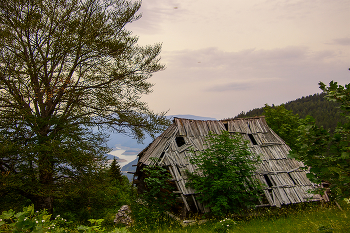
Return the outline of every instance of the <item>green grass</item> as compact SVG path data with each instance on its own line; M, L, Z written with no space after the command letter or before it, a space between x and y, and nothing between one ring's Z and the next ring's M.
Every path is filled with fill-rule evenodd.
M319 232L323 233L330 232L350 232L350 205L342 203L343 211L340 210L333 202L326 205L311 203L312 204L289 206L279 209L279 208L259 210L259 212L252 212L245 217L235 218L236 224L228 232L250 233L253 232L261 233L270 232L284 232L297 233ZM162 233L168 232L191 233L198 233L215 232L215 224L217 224L218 220L211 220L204 224L185 227L182 227L174 222L171 222L156 229L150 230L147 232L157 232Z
M212 219L203 224L183 227L176 221L169 217L160 219L152 218L147 223L135 225L128 229L120 229L116 226L111 224L102 227L103 219L95 220L91 220L92 223L87 226L78 226L81 224L68 224L60 218L52 220L46 211L34 212L33 205L23 209L23 211L16 214L14 210L4 211L0 216L0 232L14 232L10 229L22 230L20 232L29 232L30 229L41 229L50 232L70 232L74 233L83 232L108 232L112 233L141 232L167 233L171 232L182 233L201 233L214 232L221 227L222 233L231 233L235 232L244 233L250 233L254 232L261 233L277 232L304 233L312 232L325 233L350 232L350 205L343 202L339 203L344 210L340 210L334 203L320 204L322 203L310 203L295 205L289 205L282 208L260 208L240 215L233 216L220 223L220 219Z

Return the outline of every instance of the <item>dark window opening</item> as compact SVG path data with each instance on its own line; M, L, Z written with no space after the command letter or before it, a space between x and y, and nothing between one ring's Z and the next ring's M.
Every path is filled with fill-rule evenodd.
M257 143L253 135L252 134L248 134L249 137L253 145L257 145Z
M273 185L271 181L267 175L265 173L264 177L269 187L272 187Z
M224 128L225 126L226 131L228 131L228 123L224 123Z
M296 184L296 183L290 174L289 172L288 174L290 178L294 184L295 186Z
M159 158L159 161L164 157L165 153L166 152L162 152Z
M181 177L182 175L182 174L178 166L176 166L178 172Z
M185 141L183 137L176 137L175 140L178 147L180 147L185 144Z

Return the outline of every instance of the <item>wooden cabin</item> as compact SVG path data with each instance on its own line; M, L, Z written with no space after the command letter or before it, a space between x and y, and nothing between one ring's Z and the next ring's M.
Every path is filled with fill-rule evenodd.
M196 168L189 162L190 152L190 148L201 151L206 148L205 139L209 131L218 134L225 130L231 133L240 133L244 139L250 142L249 147L252 153L260 156L261 161L257 166L256 177L264 186L263 190L264 196L261 201L257 206L275 206L279 207L290 204L313 201L318 201L323 198L319 195L311 194L307 191L315 188L315 185L308 179L304 170L299 167L305 167L303 163L288 157L289 147L273 130L268 127L264 117L255 117L253 118L240 118L214 121L210 120L206 121L177 118L174 118L173 124L158 137L146 148L138 154L139 158L136 171L134 175L134 183L137 187L139 192L143 192L144 186L143 180L146 176L142 172L143 166L150 166L154 165L154 158L158 159L158 165L166 167L171 174L177 190L174 191L182 201L184 208L188 211L203 213L211 211L201 203L196 200L196 191L191 188L186 186L187 181L186 170L193 172Z

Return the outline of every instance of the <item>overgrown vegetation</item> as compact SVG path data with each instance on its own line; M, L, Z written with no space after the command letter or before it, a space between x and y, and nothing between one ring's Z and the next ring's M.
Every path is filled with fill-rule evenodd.
M329 188L333 197L338 198L348 198L350 195L350 113L350 84L342 86L332 81L328 87L321 82L319 85L326 95L325 97L330 101L334 101L339 103L344 115L347 120L345 124L339 125L336 128L333 134L323 128L316 125L314 120L310 117L308 117L300 121L300 125L297 131L299 135L294 149L291 154L294 157L304 162L306 166L311 167L310 172L308 176L312 181L317 183L326 182L330 185Z
M206 139L208 148L201 151L192 151L192 155L190 162L197 167L195 173L188 173L189 179L187 185L195 189L198 194L197 199L211 210L211 214L215 216L224 216L230 213L237 213L244 209L250 208L256 205L256 202L259 197L260 189L259 183L254 179L255 165L259 158L254 157L249 150L247 142L242 139L241 135L237 134L232 135L227 131L222 131L222 134L217 135L210 133Z
M171 176L169 172L164 168L157 165L148 167L144 167L143 170L146 176L144 180L146 187L142 194L135 198L134 202L132 206L133 211L133 215L135 222L135 229L138 229L140 231L147 231L159 226L165 221L167 221L168 217L166 213L167 211L171 211L171 207L175 204L175 196L173 192L174 188L170 182Z
M297 129L300 125L299 118L298 114L294 114L291 110L287 110L284 105L272 107L266 104L264 108L263 107L264 112L263 113L265 117L266 121L270 128L274 130L286 143L288 145L293 149L296 143L298 135L299 135Z
M152 85L147 81L153 73L165 68L159 62L160 44L142 47L137 45L137 37L125 29L125 25L139 19L140 1L114 0L0 0L0 212L0 232L130 232L150 231L181 232L229 232L276 231L275 225L280 229L283 223L290 222L292 232L297 228L299 233L308 226L312 231L329 232L349 229L348 208L342 213L332 207L325 209L315 207L305 214L291 209L277 211L279 216L258 212L263 218L234 215L255 205L259 195L259 185L253 178L257 158L253 157L246 144L239 135L231 135L225 131L219 135L208 135L208 148L202 152L194 151L191 162L198 167L197 172L188 176L192 179L188 184L198 191L198 200L210 208L213 216L220 218L227 215L232 218L211 220L206 225L183 228L165 215L175 202L169 174L165 168L157 166L144 168L146 189L143 194L138 195L125 177L121 176L120 168L115 159L107 168L105 155L109 150L106 145L107 129L128 134L141 141L146 132L152 136L163 130L168 123L163 113L156 114L140 99L143 94L150 93ZM338 104L346 115L344 124L335 128L332 134L318 125L309 117L299 120L297 116L283 107L265 107L268 124L293 147L293 156L311 167L309 177L315 182L328 182L333 196L339 199L350 196L350 123L349 119L350 103L350 83L344 87L332 81L329 86L319 83L326 99ZM130 228L116 228L113 224L113 219L120 206L126 204L131 205L135 224ZM299 226L297 221L316 215L313 219ZM311 211L338 217L337 219L321 217ZM322 117L333 123L339 122L326 115ZM259 228L250 226L256 222Z
M193 225L184 227L170 219L164 221L155 228L145 227L148 231L142 231L138 228L133 227L129 228L122 227L116 228L107 228L102 225L103 220L93 219L84 225L74 224L65 220L60 216L51 217L45 211L35 212L33 207L25 207L22 212L7 211L0 215L0 232L92 232L126 233L131 232L153 232L164 233L168 232L189 233L224 232L241 232L246 233L255 232L265 233L274 232L287 232L291 233L308 232L338 233L349 232L350 228L350 222L347 220L350 213L349 205L344 202L338 202L343 209L342 211L333 203L322 204L318 203L303 203L292 206L286 206L282 208L268 208L250 212L250 214L243 217L232 219L227 218L219 219L212 219L201 225ZM153 224L151 222L146 224Z
M296 99L285 103L279 106L284 106L286 110L291 111L295 114L297 114L300 118L304 118L309 115L313 117L317 126L321 126L325 129L333 133L339 122L340 123L345 123L346 119L339 110L339 103L325 99L325 93L319 93L307 96ZM247 112L242 112L235 117L251 117L265 115L264 111L264 107L251 110ZM277 108L278 106L272 103L271 108Z

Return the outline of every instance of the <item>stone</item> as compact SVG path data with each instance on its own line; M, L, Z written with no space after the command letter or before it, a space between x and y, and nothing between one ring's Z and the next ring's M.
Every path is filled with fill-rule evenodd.
M131 210L129 206L127 205L123 205L118 211L114 220L114 223L119 224L123 224L127 226L130 226L132 223L133 222L131 216L130 217Z

